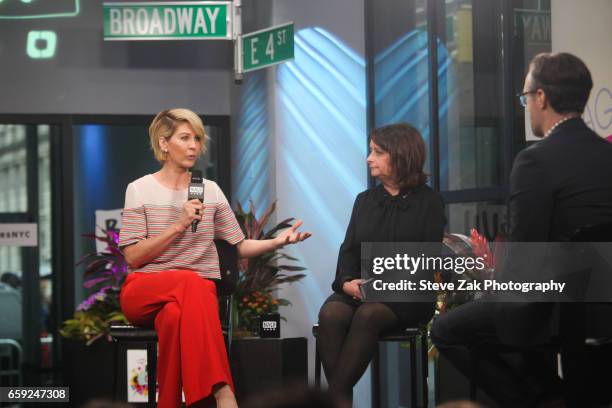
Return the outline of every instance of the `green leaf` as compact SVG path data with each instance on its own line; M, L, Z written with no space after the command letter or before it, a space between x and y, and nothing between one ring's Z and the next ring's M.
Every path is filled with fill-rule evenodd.
M289 300L282 298L276 299L278 302L280 306L288 306L292 304Z
M298 261L298 259L294 257L290 256L287 254L278 252L278 256L279 255L284 259L292 261Z
M263 228L267 223L270 217L275 210L276 208L276 201L273 201L270 205L264 212L261 219L260 218L259 225Z
M277 269L278 268L280 270L295 271L299 271L306 270L306 267L287 265L278 265Z

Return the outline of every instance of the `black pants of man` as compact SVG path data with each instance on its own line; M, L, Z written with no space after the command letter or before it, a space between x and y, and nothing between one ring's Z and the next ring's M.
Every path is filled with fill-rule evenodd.
M558 392L559 379L556 373L556 352L519 350L508 352L509 347L504 345L497 335L495 321L495 303L476 301L462 305L443 314L435 321L431 331L432 340L441 354L446 358L463 374L468 378L472 378L474 352L478 360L478 368L475 378L476 384L481 388L502 407L527 407L534 406ZM485 349L482 342L486 342L486 352L478 352Z

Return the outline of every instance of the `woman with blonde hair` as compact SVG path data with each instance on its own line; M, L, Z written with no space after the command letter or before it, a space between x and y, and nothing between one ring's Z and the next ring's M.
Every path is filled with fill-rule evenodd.
M236 245L239 257L252 257L307 238L312 234L297 231L300 221L271 240L246 240L223 193L214 181L204 180L204 200L187 200L191 169L205 149L206 136L203 123L198 115L188 109L168 109L157 114L149 128L151 147L156 158L163 165L158 172L137 179L127 187L120 241L130 272L122 288L120 298L122 310L130 322L139 326L154 326L159 338L158 378L160 407L181 407L181 387L184 391L187 406L197 406L214 397L218 407L237 407L232 380L218 314L218 305L215 281L220 279L219 262L214 243L215 238ZM195 233L190 227L193 221L200 222Z

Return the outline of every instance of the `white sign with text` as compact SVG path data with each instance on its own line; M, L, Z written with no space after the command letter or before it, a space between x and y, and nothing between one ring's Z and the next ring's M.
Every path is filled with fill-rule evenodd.
M96 236L104 236L103 230L110 230L108 229L120 230L121 226L122 215L123 209L116 209L112 210L95 210L95 223L96 227L95 232ZM106 252L106 245L103 241L96 240L96 252Z
M34 247L38 246L38 225L35 223L4 223L0 225L0 246L27 247Z

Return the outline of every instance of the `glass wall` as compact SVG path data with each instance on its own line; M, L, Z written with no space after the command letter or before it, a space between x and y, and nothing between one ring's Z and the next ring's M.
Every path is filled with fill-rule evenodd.
M429 146L430 123L429 112L429 61L426 0L412 0L408 1L385 0L374 2L371 8L371 56L370 61L373 66L370 90L374 103L374 128L393 123L408 122L419 130ZM430 169L430 159L426 167Z
M51 200L51 154L49 137L51 126L45 125L0 124L0 210L0 224L38 223L38 247L0 246L0 337L4 342L0 347L0 370L15 370L16 375L2 375L0 384L16 384L19 379L28 378L39 367L48 367L52 366L53 321L55 317L51 306L53 297ZM22 372L22 367L30 367L26 372ZM23 320L25 313L32 318ZM18 354L17 349L21 349L23 354Z
M420 0L398 1L366 2L368 15L367 44L371 44L368 51L371 127L377 127L385 124L408 121L418 128L428 143L428 160L425 170L431 175L430 184L441 192L448 204L458 204L448 209L448 231L467 234L471 228L483 228L476 216L465 219L462 207L482 207L492 200L499 203L504 202L509 160L505 152L505 120L502 22L503 2L486 0ZM489 229L500 233L504 231L505 214L490 219Z
M515 93L522 92L525 77L530 60L536 55L542 52L552 52L551 23L551 0L512 0L513 24L512 40L513 44L513 59L512 86ZM517 141L519 145L538 140L531 132L529 120L529 115L525 115L525 110L515 97L515 129Z
M26 154L25 146L26 132L26 126L22 125L0 125L0 189L3 193L0 197L0 212L6 213L25 212L27 208L26 171L26 164L25 160Z
M438 49L440 79L438 88L440 135L439 143L440 159L440 191L482 188L502 185L501 56L501 34L498 1L451 0L444 2L444 24L439 24L440 42Z
M0 344L0 370L5 371L17 370L18 374L0 377L0 386L15 385L21 376L20 366L21 362L17 349L22 349L23 327L23 296L22 291L23 259L21 247L0 246L0 310L0 339L17 344ZM0 192L0 214L7 214L14 217L18 213L25 213L27 209L26 139L26 125L0 125ZM15 222L12 218L3 222Z
M521 89L529 61L535 54L551 50L551 27L550 0L513 0L509 2L485 0L375 1L368 3L369 25L366 43L370 43L369 60L370 106L371 126L375 127L405 120L415 125L427 140L429 145L427 169L431 176L432 185L440 191L448 204L458 204L448 208L448 232L468 233L471 228L484 228L473 219L467 224L457 209L463 206L483 206L492 201L502 203L506 200L509 173L514 155L525 146L526 132L529 141L529 126L525 121L524 111L513 96ZM505 215L501 213L491 221L491 231L505 233ZM510 17L510 40L504 43L504 17Z
M41 277L45 277L51 274L52 257L51 244L52 223L51 204L51 171L50 132L51 127L48 125L37 125L38 145L38 183L39 229L40 273Z

